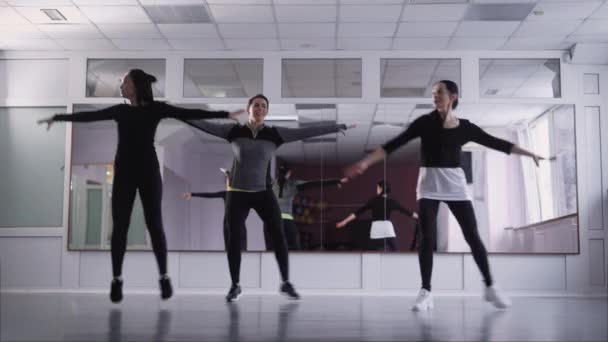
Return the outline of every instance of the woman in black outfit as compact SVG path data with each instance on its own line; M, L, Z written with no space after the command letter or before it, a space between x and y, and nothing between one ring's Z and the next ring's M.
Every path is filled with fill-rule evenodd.
M390 187L386 181L378 181L376 189L377 195L371 199L362 207L357 210L341 221L336 223L336 228L342 228L368 210L371 210L372 216L372 228L370 232L370 238L375 239L382 239L386 250L394 251L398 250L397 242L392 224L390 220L391 211L398 211L417 220L418 217L416 213L408 209L404 208L395 200L389 197ZM391 236L383 235L379 237L374 236L374 226L382 227L388 224Z
M486 287L484 298L499 308L507 308L510 304L510 300L504 296L494 284L491 275L485 248L479 236L471 197L468 193L464 171L460 167L461 146L471 141L499 151L531 157L538 166L538 161L544 159L509 142L489 135L479 127L468 120L457 118L454 112L458 104L458 87L453 81L443 80L435 83L432 91L435 110L414 120L405 131L375 150L362 160L347 168L346 175L352 177L362 173L371 165L385 158L386 156L415 138L421 138L421 164L418 181L417 192L421 230L421 238L419 252L419 260L422 283L422 287L412 309L416 311L433 309L433 298L431 294L431 277L433 262L433 249L436 237L436 222L439 203L445 202L457 220L472 251L473 257L483 276Z
M156 82L156 78L139 69L132 69L124 76L120 88L122 97L129 100L130 104L120 104L96 111L67 114L59 114L47 119L39 120L38 124L47 124L48 130L54 121L88 122L107 120L117 121L118 141L114 164L115 173L112 188L112 212L113 228L111 240L111 248L113 279L111 285L110 299L115 303L122 301L122 266L127 243L127 234L134 200L138 189L141 199L146 223L159 269L160 277L159 281L162 300L172 297L172 287L167 272L167 250L161 212L162 182L159 164L154 145L155 132L160 121L165 118L190 119L233 118L242 112L229 113L224 111L211 112L197 109L186 109L172 106L163 102L153 101L152 83Z
M223 169L220 170L225 173L226 177L226 190L214 192L195 192L183 193L181 197L188 200L192 199L192 197L205 198L221 198L225 202L227 195L227 189L229 188L230 172ZM241 231L241 250L246 252L247 248L247 230L245 225L243 224ZM223 225L223 230L225 246L225 250L228 250L229 233L227 228L226 221L226 217L224 214Z

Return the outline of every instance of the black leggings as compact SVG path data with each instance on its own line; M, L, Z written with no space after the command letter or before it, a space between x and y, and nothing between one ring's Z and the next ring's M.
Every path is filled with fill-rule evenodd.
M265 191L253 192L229 191L226 200L226 221L229 234L228 239L228 259L232 284L238 284L240 280L241 248L241 233L250 209L254 209L265 224L271 236L276 259L278 264L282 280L287 282L288 278L288 252L282 228L280 208L273 191L270 189Z
M244 224L241 228L241 250L246 252L247 248L247 230L245 225ZM228 251L229 239L229 232L227 224L227 218L225 215L224 219L223 230L225 246L225 250Z
M295 223L293 219L282 219L282 225L288 249L289 250L301 250L301 246L299 232L298 228ZM273 238L271 233L266 223L264 226L264 236L266 248L267 252L273 250L273 244L272 242Z
M112 207L113 229L111 240L111 250L113 274L116 278L122 274L122 266L126 249L128 232L135 196L138 189L141 198L145 220L158 266L160 274L167 274L167 245L163 227L161 210L162 190L162 182L159 167L155 165L142 167L116 167L112 190Z
M421 227L420 230L421 236L419 252L419 260L422 283L422 288L431 291L431 279L433 264L433 250L435 245L437 232L437 216L440 200L436 200L423 198L418 201L420 223ZM474 210L471 201L466 200L464 201L442 201L446 203L460 225L466 241L470 247L475 261L483 276L486 286L491 286L493 282L490 272L486 250L479 236L477 226Z

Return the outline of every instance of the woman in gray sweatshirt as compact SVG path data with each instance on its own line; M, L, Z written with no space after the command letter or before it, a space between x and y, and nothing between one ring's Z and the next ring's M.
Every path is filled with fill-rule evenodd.
M347 126L343 124L335 124L302 128L291 128L265 125L264 120L268 113L269 101L264 95L259 94L249 99L247 110L249 114L247 124L219 124L197 120L184 120L189 124L212 135L225 139L232 145L234 156L226 202L226 224L229 232L228 259L232 285L225 299L229 302L236 300L241 295L240 280L241 246L240 228L244 223L250 210L254 209L268 228L273 242L274 250L283 283L280 288L280 293L291 299L299 299L299 295L289 281L288 264L288 252L282 227L280 207L272 190L272 181L270 173L271 160L274 158L276 149L283 144L308 138L346 130Z

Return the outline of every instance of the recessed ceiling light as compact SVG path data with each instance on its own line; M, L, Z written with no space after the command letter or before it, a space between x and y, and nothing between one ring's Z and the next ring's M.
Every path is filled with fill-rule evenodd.
M177 23L181 24L190 23L211 23L212 21L210 16L205 6L201 5L144 5L144 9L154 24L164 24Z
M336 105L334 104L314 104L310 103L312 104L296 104L295 107L296 111L303 110L309 110L328 109L336 109Z
M464 21L522 21L526 19L536 5L533 3L521 3L505 4L499 3L495 4L491 3L492 4L473 4L468 7L464 17Z
M41 11L47 15L52 21L67 21L67 19L59 10L55 9L40 9L40 11Z

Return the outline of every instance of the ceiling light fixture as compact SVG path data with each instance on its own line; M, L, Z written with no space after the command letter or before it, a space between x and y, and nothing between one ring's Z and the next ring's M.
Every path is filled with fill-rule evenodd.
M298 121L299 119L300 118L296 115L277 115L273 116L267 116L265 119L265 121Z
M41 11L47 15L52 21L67 21L67 19L59 10L55 9L40 9L40 11Z

